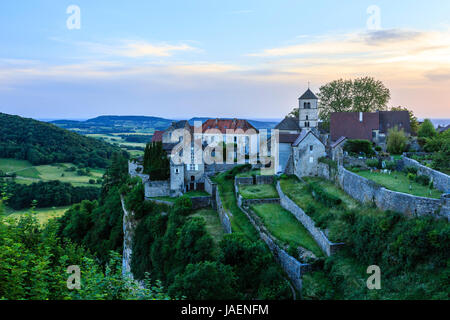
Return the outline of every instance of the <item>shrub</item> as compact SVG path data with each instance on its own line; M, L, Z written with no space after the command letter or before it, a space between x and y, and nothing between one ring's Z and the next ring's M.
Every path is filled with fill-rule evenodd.
M380 146L376 146L375 149L378 153L379 152L383 150L382 149Z
M350 153L355 153L359 154L362 153L366 155L373 155L374 153L373 151L371 142L367 140L347 140L344 146L344 151L346 151Z
M409 174L410 173L416 175L417 173L417 168L415 167L411 167L412 166L408 167L405 167L404 171Z
M429 119L425 119L423 123L421 125L418 131L418 137L423 138L431 138L435 136L436 135L436 131L433 124L432 123Z
M397 126L388 130L387 143L387 151L393 154L401 154L406 150L408 139L403 129L398 130Z
M394 161L386 161L385 166L386 164L386 169L390 170L392 171L396 169L396 162Z
M408 173L407 176L408 180L411 181L415 181L416 179L416 175L412 173Z
M417 175L415 179L415 181L425 186L428 186L430 183L430 177L423 175Z
M366 165L371 168L377 168L379 167L379 163L378 159L370 159L366 160Z
M332 207L333 206L340 205L343 201L338 197L327 192L320 186L315 184L309 183L308 184L308 188L309 192L311 192L314 198L325 205Z

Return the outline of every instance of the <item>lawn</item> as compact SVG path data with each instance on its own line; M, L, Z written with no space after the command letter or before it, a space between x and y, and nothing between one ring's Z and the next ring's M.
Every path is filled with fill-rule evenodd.
M252 170L240 173L235 176L239 178L242 177L251 177L259 175L261 175L261 170L259 169L252 169Z
M189 216L192 217L202 217L205 219L207 232L210 234L216 244L217 244L223 239L224 235L224 231L217 212L215 210L209 209L200 209Z
M184 195L190 198L197 197L211 196L206 192L204 191L190 191L184 194ZM166 201L170 202L174 202L179 198L177 197L162 196L160 197L154 197L150 198L150 199Z
M278 204L261 204L259 205L255 205L250 208L261 218L264 224L268 229L270 233L282 242L292 247L296 248L300 246L312 251L317 256L324 256L320 248L302 224L288 211L284 209Z
M378 172L360 171L356 173L361 176L371 180L381 185L390 190L414 195L416 196L432 198L439 199L442 193L442 192L436 189L432 189L430 194L430 190L428 186L425 186L414 181L409 181L407 175L403 172L392 171L390 175Z
M15 182L23 184L30 184L34 182L58 180L63 182L70 183L75 186L95 186L100 187L100 184L89 184L89 180L93 179L96 180L103 178L104 170L100 169L90 169L91 175L89 176L79 176L76 171L72 172L65 171L68 167L72 167L75 165L68 163L64 163L48 165L34 166L29 162L24 160L8 159L0 159L0 170L6 173L16 173L17 175Z
M275 187L271 184L262 184L258 185L243 185L239 186L239 192L242 196L243 198L248 199L260 199L275 198L279 198L278 192L277 191Z
M233 232L239 232L246 236L249 240L255 241L259 238L255 229L248 219L248 218L239 208L236 203L236 199L234 189L234 185L233 180L229 180L225 178L226 173L221 173L214 177L213 176L213 181L217 183L221 198L222 203L225 209L231 212L232 216L230 218Z
M378 209L365 207L352 198L342 190L331 182L322 178L312 177L304 178L304 182L300 181L297 177L294 176L279 180L282 191L308 215L317 223L319 228L325 229L325 225L329 230L329 234L328 238L332 241L336 242L340 242L340 228L342 227L339 223L335 223L338 217L345 213L348 209L357 209L359 214L366 214L370 215L379 213ZM326 191L337 196L342 200L342 204L336 207L329 207L314 199L305 182L311 182L322 187Z
M42 208L35 209L35 215L38 220L42 226L43 225L46 224L50 219L60 217L71 207L67 206L65 207ZM23 215L31 213L31 209L27 209L16 211L12 209L7 207L3 216L18 218Z

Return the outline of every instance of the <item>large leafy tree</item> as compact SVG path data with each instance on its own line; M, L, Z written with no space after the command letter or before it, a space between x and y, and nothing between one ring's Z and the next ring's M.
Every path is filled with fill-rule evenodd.
M435 136L436 136L436 131L434 126L430 120L429 119L425 119L423 123L421 125L418 131L418 136L421 138L431 138Z
M385 110L390 99L390 90L386 88L382 82L371 77L363 77L352 80L345 80L341 79L330 82L321 87L318 96L320 100L320 105L319 116L324 122L328 123L332 112L372 112L378 110Z

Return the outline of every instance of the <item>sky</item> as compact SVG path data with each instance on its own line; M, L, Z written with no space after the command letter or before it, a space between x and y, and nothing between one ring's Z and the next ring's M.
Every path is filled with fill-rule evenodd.
M211 117L282 118L298 103L297 98L310 86L314 92L331 80L370 76L382 81L392 91L389 106L406 106L421 118L450 118L450 0L404 1L348 0L344 1L242 0L129 1L85 0L36 0L32 1L0 1L0 112L36 118L88 118L100 115L142 115L172 118Z

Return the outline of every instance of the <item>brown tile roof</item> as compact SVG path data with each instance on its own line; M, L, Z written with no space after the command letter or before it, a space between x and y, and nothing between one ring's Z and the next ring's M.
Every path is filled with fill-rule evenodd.
M373 113L363 112L363 120L361 123L359 120L360 112L339 112L331 114L330 125L331 140L334 141L338 140L342 136L346 137L349 139L359 139L372 140L372 130L378 130L379 126L379 117L378 113Z
M165 131L161 131L157 130L158 131L155 131L152 137L151 143L152 142L162 142L162 136L164 132Z
M360 112L340 112L331 114L330 125L331 140L334 141L343 136L352 139L359 139L372 140L372 131L377 129L381 133L387 133L389 129L394 127L403 128L406 133L411 133L409 114L407 111L380 111L371 113L367 112L363 112L363 122L360 121Z
M202 127L202 131L204 134L207 130L212 129L219 129L222 134L226 134L228 129L236 130L241 129L245 132L249 129L253 129L257 132L259 131L258 130L246 120L238 119L209 119L203 123Z
M410 120L408 111L380 111L379 113L380 121L379 119L380 125L379 129L381 133L388 133L388 130L396 126L400 129L403 129L406 133L411 134Z

